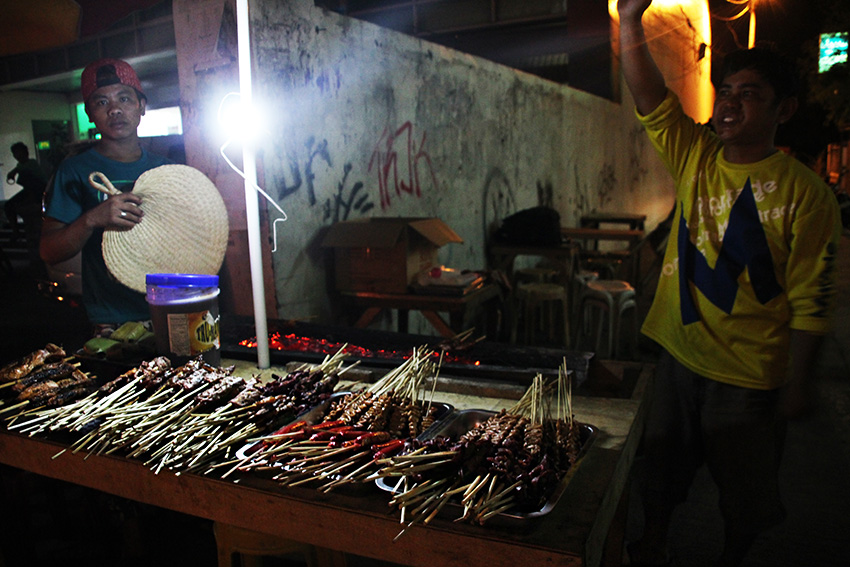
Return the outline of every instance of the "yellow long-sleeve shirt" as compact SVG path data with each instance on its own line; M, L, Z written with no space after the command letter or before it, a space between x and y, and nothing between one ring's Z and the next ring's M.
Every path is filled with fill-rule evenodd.
M841 231L839 208L833 193L814 172L795 159L779 151L760 162L742 165L725 161L722 141L708 128L686 117L676 96L671 91L663 103L648 116L637 115L676 182L676 212L656 295L641 331L667 349L682 364L701 375L725 383L756 389L772 389L783 385L789 360L790 328L821 334L828 332L830 311L835 297L835 258Z

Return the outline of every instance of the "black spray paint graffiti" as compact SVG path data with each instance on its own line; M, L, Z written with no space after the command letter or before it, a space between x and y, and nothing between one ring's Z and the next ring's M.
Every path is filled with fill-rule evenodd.
M329 167L333 167L332 161L327 148L328 144L326 139L316 145L315 137L310 136L305 143L308 150L308 158L304 168L304 178L303 183L306 183L308 201L311 206L317 204L316 194L314 185L315 175L313 172L313 167L314 161L317 157L323 159ZM293 178L292 184L288 184L284 181L283 185L278 192L278 200L281 201L298 191L302 185L301 168L296 159L290 156L289 168Z
M292 183L288 184L284 181L278 192L278 200L281 201L297 192L303 185L307 188L308 203L312 206L317 204L315 185L314 163L317 158L321 158L330 168L334 166L329 152L327 139L317 144L314 137L309 137L305 143L308 153L308 158L303 167L304 174L302 178L302 168L295 157L290 155L289 166L292 177ZM336 193L323 202L323 220L334 222L348 219L353 211L363 214L375 207L367 193L362 193L364 185L361 181L354 182L348 193L346 187L352 167L351 163L346 163L343 168L342 180L338 183Z
M509 180L503 171L497 167L493 167L488 174L482 192L482 226L485 239L489 239L491 233L500 226L502 220L517 210L516 199Z
M362 215L375 207L369 198L369 194L365 193L358 195L363 188L363 183L358 181L353 184L350 193L345 198L345 189L347 178L353 166L349 163L345 163L343 177L337 188L337 194L325 200L323 221L332 223L347 220L353 209Z

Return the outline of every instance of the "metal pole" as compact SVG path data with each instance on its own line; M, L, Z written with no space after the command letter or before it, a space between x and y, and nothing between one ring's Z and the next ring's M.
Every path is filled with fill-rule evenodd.
M243 168L245 182L244 186L249 247L249 254L257 344L258 368L263 369L270 368L269 347L261 247L259 201L255 188L257 184L255 152L252 141L246 140L243 144ZM248 0L237 0L237 28L238 62L242 108L251 109L252 102L251 51L249 29Z

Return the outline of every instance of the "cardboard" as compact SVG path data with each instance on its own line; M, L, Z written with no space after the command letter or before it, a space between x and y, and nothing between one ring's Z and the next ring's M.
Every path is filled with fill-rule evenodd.
M330 227L322 242L322 247L334 249L335 283L337 290L403 294L408 292L408 287L420 272L439 265L437 257L439 248L449 243L463 243L462 239L439 218L368 218L336 223Z

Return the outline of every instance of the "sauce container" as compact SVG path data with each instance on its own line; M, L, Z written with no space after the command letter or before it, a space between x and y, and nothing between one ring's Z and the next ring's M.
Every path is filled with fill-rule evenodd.
M220 366L220 318L218 305L219 279L217 275L165 273L163 274L146 274L146 298L150 309L158 354L168 357L174 366L178 366L199 355L210 365Z

